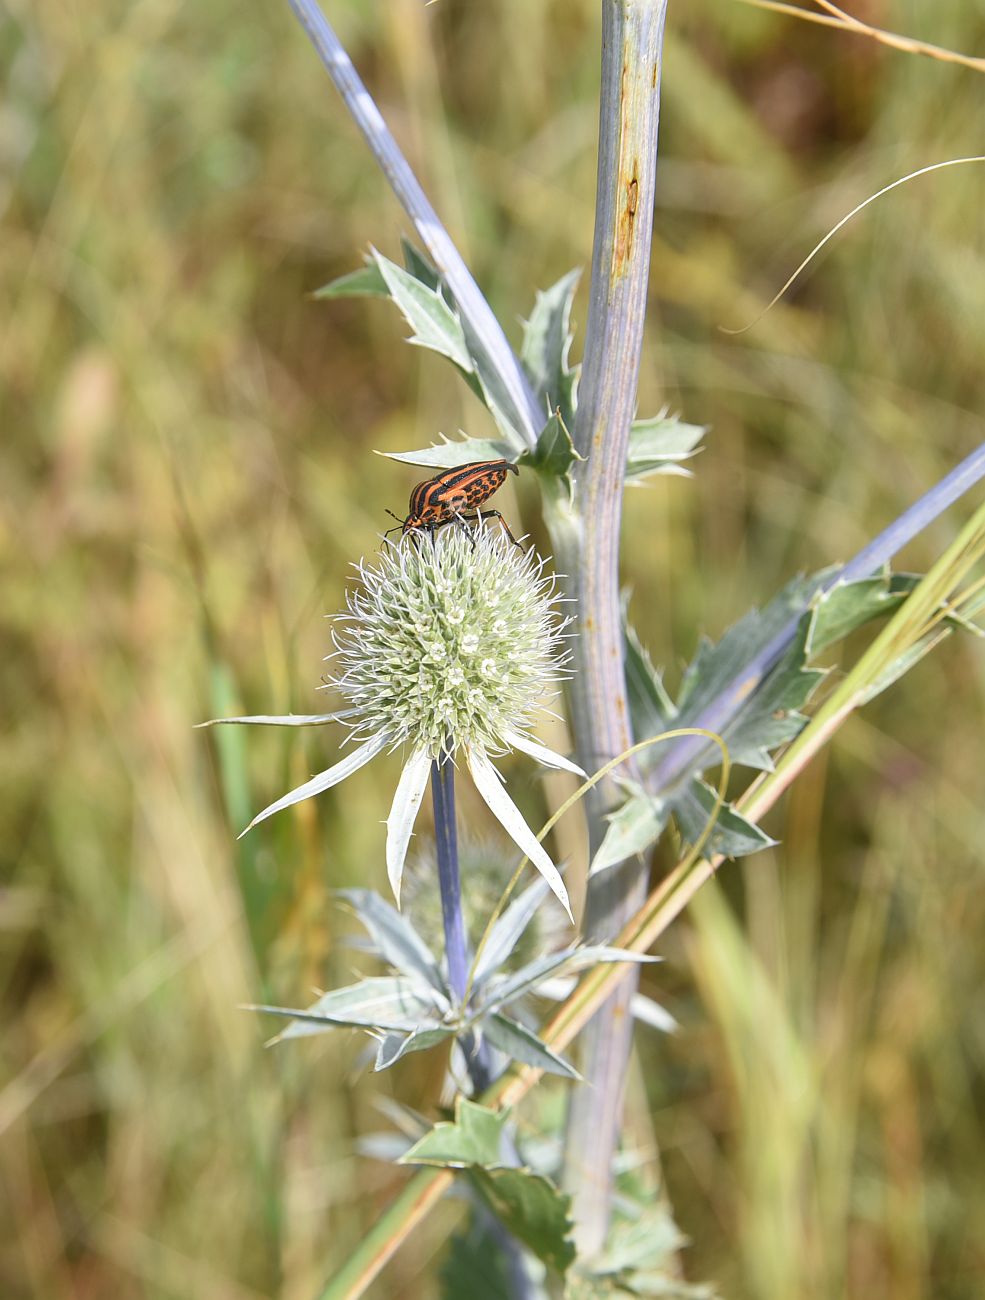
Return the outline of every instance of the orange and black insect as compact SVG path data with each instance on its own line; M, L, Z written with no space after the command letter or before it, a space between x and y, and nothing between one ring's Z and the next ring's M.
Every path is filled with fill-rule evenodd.
M503 485L508 473L519 474L518 466L504 459L475 462L443 470L433 477L418 484L411 492L408 515L399 523L403 534L414 531L423 531L432 534L439 528L448 524L466 525L490 516L498 519L512 542L518 545L501 514L495 510L479 508Z

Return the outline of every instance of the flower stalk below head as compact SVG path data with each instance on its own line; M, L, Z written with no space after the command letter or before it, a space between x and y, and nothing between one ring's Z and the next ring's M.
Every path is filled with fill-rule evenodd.
M463 1004L468 984L468 953L461 899L458 857L454 782L454 767L446 757L432 761L431 780L435 828L435 843L449 984L458 1002Z

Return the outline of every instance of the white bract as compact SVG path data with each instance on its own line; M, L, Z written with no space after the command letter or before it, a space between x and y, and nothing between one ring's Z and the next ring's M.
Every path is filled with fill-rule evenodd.
M450 526L433 535L412 532L384 549L374 562L357 565L358 584L347 596L347 612L337 616L333 631L335 671L328 682L347 702L342 712L305 718L303 722L344 721L359 744L347 757L263 809L246 830L280 810L334 786L382 751L406 746L408 753L387 820L386 859L389 879L398 902L408 844L434 761L462 754L485 803L550 886L570 915L570 906L561 876L505 789L492 760L516 748L547 766L585 775L575 764L533 740L528 730L565 671L564 631L569 621L559 610L559 592L542 559L513 545L499 528L483 524L473 530ZM225 719L299 725L298 717Z

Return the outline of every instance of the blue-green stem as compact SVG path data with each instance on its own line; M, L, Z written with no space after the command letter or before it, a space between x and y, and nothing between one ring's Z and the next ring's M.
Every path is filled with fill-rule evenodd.
M449 756L444 754L432 763L431 780L437 862L449 982L453 994L460 1004L464 1002L468 985L469 956L462 904L458 852L454 778L455 768ZM489 1229L504 1254L511 1281L511 1294L521 1300L531 1294L529 1280L524 1262L522 1249L501 1223L490 1213ZM478 1046L472 1034L468 1032L460 1041L475 1094L481 1095L494 1082L486 1045Z
M575 647L577 673L569 693L578 761L590 772L632 744L625 685L619 574L619 538L628 441L635 408L647 295L656 172L660 82L666 0L604 0L599 155L591 292L583 372L574 435L575 447L586 460L576 479L582 522L579 553L573 559L560 554L561 565L578 576L579 635ZM613 1158L617 1149L632 1030L629 1004L639 976L633 967L583 1033L580 1066L586 1082L572 1094L568 1117L564 1180L570 1194L579 1255L592 1256L604 1246L610 1214ZM586 935L592 941L611 939L644 902L647 885L646 867L634 859L592 879L583 922ZM606 830L605 814L614 808L618 795L610 782L600 786L588 806L590 850L594 852Z
M965 493L985 477L985 446L984 442L888 526L849 561L829 577L818 590L826 591L839 584L856 581L873 575L895 558L899 551ZM802 617L801 611L764 647L744 665L742 669L715 697L695 720L695 726L722 734L738 710L776 665L794 640ZM702 740L689 737L672 744L649 778L650 787L656 793L666 792L696 768L706 748Z
M464 999L468 982L468 953L461 899L455 803L454 765L446 754L433 762L431 778L437 861L447 964L450 988L459 1002Z
M431 782L434 817L436 852L449 984L456 1001L464 1004L468 988L469 952L462 905L458 850L454 776L456 768L446 753L433 762ZM477 1046L472 1035L467 1033L461 1041L473 1087L478 1095L492 1083L488 1049Z
M545 420L529 382L498 321L400 149L345 50L315 0L288 0L395 194L409 216L418 235L452 293L468 335L471 349L487 374L496 378L501 409L515 432L516 449L532 448Z

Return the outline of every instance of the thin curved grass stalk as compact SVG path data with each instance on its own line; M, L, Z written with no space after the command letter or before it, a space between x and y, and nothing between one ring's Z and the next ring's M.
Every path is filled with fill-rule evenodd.
M569 690L576 752L588 771L632 745L625 685L619 571L619 540L629 432L635 409L646 306L656 176L660 85L666 0L604 0L598 179L590 304L574 441L586 463L577 480L581 509L580 551L573 567L563 551L563 538L551 536L564 570L577 575L579 634L575 644L576 675ZM589 1255L602 1247L608 1228L614 1156L621 1124L622 1097L633 1028L627 1006L638 984L638 972L627 972L612 1003L584 1035L580 1067L586 1082L570 1096L563 1183L571 1198L578 1252ZM647 867L635 858L590 881L583 928L590 941L608 940L640 906L646 891ZM587 804L590 850L593 854L607 830L604 815L615 806L616 793L607 782Z
M738 0L743 4L867 38L897 51L914 54L970 68L985 73L985 59L926 42L865 23L824 0L816 0L827 12L819 13L779 0Z
M849 674L778 761L774 772L753 784L735 807L756 821L772 807L795 778L863 701L899 652L920 639L949 602L949 594L985 556L985 505L982 506L897 612ZM353 1300L364 1292L402 1243L439 1202L454 1182L450 1171L426 1169L415 1175L377 1222L342 1269L322 1291L320 1300ZM615 941L621 948L646 953L725 860L718 856L699 858L693 850L655 888ZM597 967L589 972L539 1035L554 1050L563 1051L613 992L624 975L617 967ZM526 1066L515 1075L502 1077L482 1098L484 1105L500 1108L517 1105L535 1085L541 1074ZM656 740L634 746L639 751Z
M757 316L744 326L737 328L719 326L721 332L733 337L746 333L759 323L783 297L829 241L857 215L882 196L924 175L951 167L975 163L985 163L985 155L974 155L947 159L922 167L894 180L868 196L856 205L837 222L810 251Z

